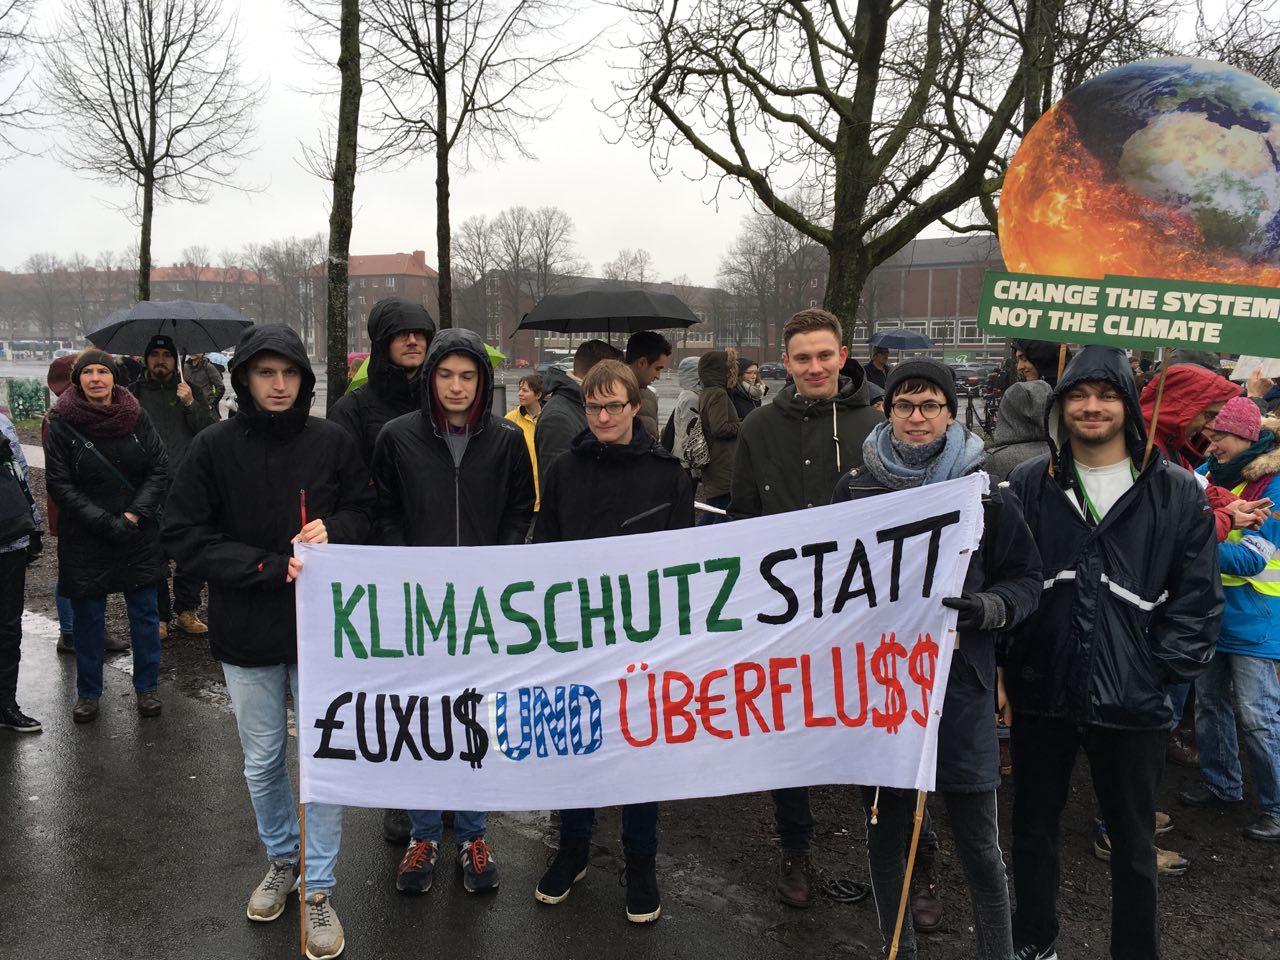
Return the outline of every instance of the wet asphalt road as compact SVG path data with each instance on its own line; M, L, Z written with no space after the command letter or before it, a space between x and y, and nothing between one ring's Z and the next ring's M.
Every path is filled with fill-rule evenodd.
M136 715L126 658L108 666L98 722L77 728L70 719L75 669L71 658L54 654L55 627L46 619L27 616L19 691L21 706L44 723L43 734L23 735L0 729L0 958L54 960L173 958L255 960L298 956L298 914L296 898L278 922L253 924L243 914L248 895L266 868L242 774L234 722L227 708L164 690L164 716L146 721ZM659 854L664 917L643 928L626 922L615 865L597 862L565 903L551 909L535 903L531 893L548 857L542 838L545 813L494 815L489 829L502 872L501 890L481 898L463 893L455 868L442 864L435 888L423 898L397 895L392 878L399 851L382 841L379 811L347 809L334 903L347 931L347 957L358 958L626 958L689 957L742 960L796 955L765 937L732 896L730 878L709 877L692 861ZM618 829L611 818L600 829Z

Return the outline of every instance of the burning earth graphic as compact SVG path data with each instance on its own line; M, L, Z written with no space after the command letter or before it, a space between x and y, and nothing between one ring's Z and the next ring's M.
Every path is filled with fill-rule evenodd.
M1109 71L1079 86L1047 112L1024 138L1006 174L999 212L999 238L1009 271L1100 279L1109 274L1280 286L1280 93L1249 74L1224 64L1196 59L1160 59L1137 62Z

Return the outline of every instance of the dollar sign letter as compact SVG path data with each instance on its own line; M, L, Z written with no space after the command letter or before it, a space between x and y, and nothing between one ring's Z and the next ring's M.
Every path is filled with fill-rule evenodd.
M464 691L454 702L454 714L465 730L466 749L459 752L458 759L469 763L473 769L481 768L483 759L487 752L489 739L486 731L476 718L476 707L484 699L473 687Z
M873 677L885 689L885 700L884 709L872 708L873 726L883 728L892 734L897 733L906 715L907 707L904 690L896 674L898 658L906 658L908 651L897 641L895 633L883 634L879 645L870 662Z
M918 638L912 650L908 663L909 678L920 687L922 710L912 710L912 718L922 727L927 727L929 708L929 698L934 686L936 661L938 646L929 633L925 633Z

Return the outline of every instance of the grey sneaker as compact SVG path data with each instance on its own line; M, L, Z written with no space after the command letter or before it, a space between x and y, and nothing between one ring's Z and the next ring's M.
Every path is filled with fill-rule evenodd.
M339 956L345 948L345 942L343 928L334 910L328 893L322 891L307 895L306 901L306 956L311 960L330 960Z
M299 884L299 868L297 864L279 860L273 860L265 877L251 894L246 911L247 916L251 921L266 922L273 921L283 913L289 893L297 889Z

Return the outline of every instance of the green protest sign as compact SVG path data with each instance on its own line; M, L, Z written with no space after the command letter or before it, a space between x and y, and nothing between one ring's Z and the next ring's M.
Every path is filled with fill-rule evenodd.
M1148 350L1163 347L1191 347L1218 353L1280 354L1280 288L1166 279L1108 276L1102 281L1056 276L994 272L986 273L977 322L987 334L1083 344L1093 343Z

